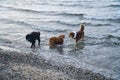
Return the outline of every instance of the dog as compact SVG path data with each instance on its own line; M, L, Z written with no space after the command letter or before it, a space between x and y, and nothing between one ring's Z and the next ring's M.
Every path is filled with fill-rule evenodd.
M31 33L26 35L26 40L30 42L31 44L32 42L31 47L31 48L35 47L35 43L37 39L38 41L38 45L40 45L40 32L33 32Z
M73 38L73 40L74 38L77 45L78 41L83 40L84 40L84 25L83 24L79 26L81 27L80 30L77 32L71 32L69 33L69 37Z
M51 46L58 45L62 45L64 42L65 35L61 35L57 37L55 36L50 38L48 44Z

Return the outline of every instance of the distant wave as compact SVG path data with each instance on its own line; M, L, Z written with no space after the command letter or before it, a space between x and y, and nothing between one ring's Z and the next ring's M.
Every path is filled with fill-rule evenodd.
M56 15L58 15L69 16L76 17L74 16L79 17L84 17L85 14L81 13L71 13L65 12L67 13L64 12L62 13L56 13Z
M82 24L93 26L111 26L111 24L107 24L97 23L96 24L84 22Z
M68 2L64 3L64 2L60 4L59 4L55 6L60 6L71 7L75 7L82 6L84 5L80 4L79 0L78 3L75 3L71 1L71 3L70 1L68 5Z
M119 23L120 23L120 18L116 19L108 19L108 21Z
M91 18L85 18L88 19L101 21L108 21L118 23L120 23L120 18L113 19L115 18L112 19L110 18L106 19L103 19Z
M83 22L77 23L79 22L75 23L68 22L62 21L47 21L47 23L55 23L68 26L79 26L80 24L80 23L85 25L94 26L113 26L111 24L107 24L106 22L106 24L102 23L98 23L94 24L96 23Z
M15 24L27 26L31 27L34 26L38 26L34 24L33 24L23 21L16 20L10 19L0 18L0 21L5 23L8 24ZM62 21L44 21L42 22L49 23L54 23L62 25L71 26L79 26L81 24L79 23L74 23ZM111 24L105 24L99 23L97 24L85 22L83 22L81 23L86 25L93 26L111 26Z
M87 25L92 26L111 26L111 24L105 24L99 23L95 24L93 23L81 22L81 24ZM70 26L79 26L80 24L80 23L68 23L60 21L57 21L57 23Z
M0 4L0 7L7 8L18 11L22 12L26 12L30 13L28 12L35 13L40 13L53 15L57 15L70 16L75 16L82 17L86 14L78 13L71 13L65 12L61 13L63 12L59 13L61 12L49 11L38 11L40 10L36 11L38 10L29 9L19 8L7 6L1 6Z
M112 5L114 4L107 6L109 7L114 7L112 8L116 7L120 8L120 5Z
M44 11L40 11L29 9L19 8L8 6L1 6L0 4L0 7L7 8L13 10L24 12L28 12L35 13L44 13Z
M61 21L49 21L49 23L57 23L62 25L73 26L79 26L81 24L77 23L73 23Z
M26 26L32 27L33 26L37 26L33 24L32 24L22 21L10 19L0 18L0 21L5 23L8 24L16 24Z
M51 32L51 33L55 32L59 33L60 32L67 32L67 30L56 30L58 29L55 30L51 29L53 30L47 29L43 29L44 32Z
M83 22L77 23L73 23L61 21L48 21L50 22L57 23L62 25L73 26L79 26L80 24L80 23L85 25L94 26L113 26L111 24L107 24L106 22L106 24L102 23L98 23L94 24L96 23Z
M4 18L0 18L0 21L6 24L16 24L26 26L32 27L33 26L38 26L34 24L33 24L23 21L16 20ZM79 26L81 24L77 23L72 23L61 21L44 21L42 22L49 23L55 23L63 25L72 26Z

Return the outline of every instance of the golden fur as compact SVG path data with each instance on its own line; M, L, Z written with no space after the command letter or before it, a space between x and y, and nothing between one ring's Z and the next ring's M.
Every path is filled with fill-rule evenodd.
M62 45L64 42L63 38L64 40L65 36L65 35L61 35L57 37L55 36L50 38L49 41L49 45L56 45L57 44Z
M80 29L77 33L76 31L76 37L74 38L75 34L74 32L70 32L69 35L69 37L73 38L74 40L75 39L76 44L79 40L84 40L84 25L80 25L81 28Z

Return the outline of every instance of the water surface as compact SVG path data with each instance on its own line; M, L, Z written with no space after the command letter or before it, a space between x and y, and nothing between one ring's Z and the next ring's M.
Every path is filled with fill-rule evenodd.
M86 69L92 70L94 72L99 73L108 77L111 77L119 80L120 78L120 0L1 0L0 3L0 45L14 48L20 50L24 52L33 52L37 55L41 55L45 57L49 60L54 60L54 61L72 65ZM85 25L85 41L78 44L77 49L74 46L74 40L68 37L68 33L71 31L78 31L80 27L79 28L80 23ZM33 31L40 31L41 33L41 45L34 49L30 49L30 45L32 45L25 40L25 35ZM63 47L59 47L54 49L50 49L48 45L48 39L52 36L56 36L60 34L65 34L65 37L66 36L64 41L65 43Z

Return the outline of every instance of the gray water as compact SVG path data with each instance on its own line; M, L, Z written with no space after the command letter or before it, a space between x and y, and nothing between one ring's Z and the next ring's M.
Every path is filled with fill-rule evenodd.
M74 65L76 67L90 70L96 73L99 73L106 76L106 77L110 77L119 80L120 78L120 0L0 0L0 46L6 46L8 47L17 49L23 52L32 52L39 56L40 55L44 56L47 60L52 60L66 64ZM69 38L67 34L71 31L78 31L80 27L79 28L80 23L85 25L85 41L78 44L77 48L75 48L74 44L75 44L74 40ZM31 49L30 46L31 44L25 40L25 35L32 32L33 31L40 31L41 33L41 45L36 47L37 48ZM59 47L54 49L50 49L48 43L48 39L52 36L56 36L61 34L65 34L65 38L63 47Z

